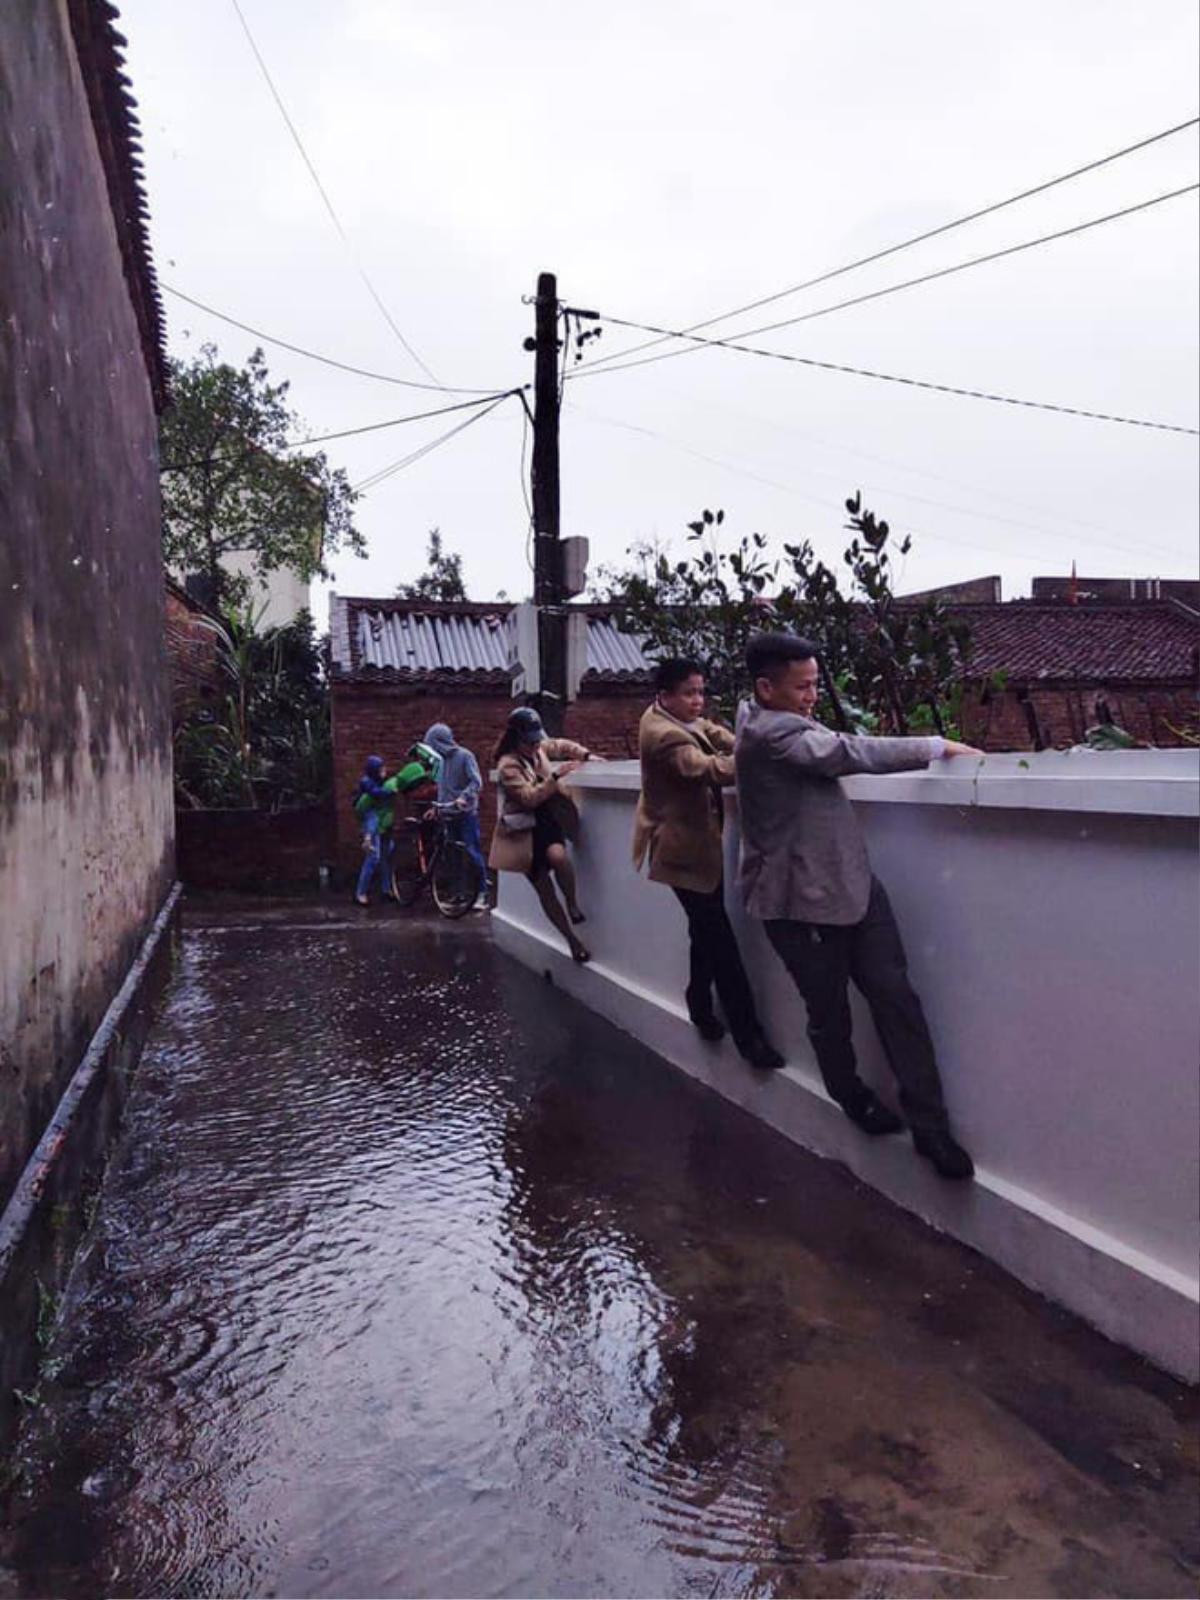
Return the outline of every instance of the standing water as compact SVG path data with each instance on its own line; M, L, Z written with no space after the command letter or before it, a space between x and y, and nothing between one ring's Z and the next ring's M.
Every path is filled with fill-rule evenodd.
M7 1542L0 1542L0 1593L12 1595L819 1595L1189 1594L1195 1589L1193 1405L1183 1391L853 1182L678 1077L660 1061L494 950L483 926L335 922L327 911L194 917L166 1011L148 1047L92 1237L72 1283L41 1399L27 1426Z

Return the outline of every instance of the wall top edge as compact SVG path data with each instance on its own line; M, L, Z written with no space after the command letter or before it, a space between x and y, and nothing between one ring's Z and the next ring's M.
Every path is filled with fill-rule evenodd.
M978 758L959 757L916 772L887 775L859 775L843 780L850 797L861 802L1185 817L1200 817L1200 750L1101 751L1081 750L994 754ZM636 760L588 764L570 777L575 789L636 793L640 788L639 766Z

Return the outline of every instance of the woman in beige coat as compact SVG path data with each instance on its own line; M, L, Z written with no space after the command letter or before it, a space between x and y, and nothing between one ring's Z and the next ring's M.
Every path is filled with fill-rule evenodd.
M587 748L570 740L548 738L537 712L528 706L514 710L493 755L500 791L500 810L489 853L489 864L499 871L521 871L530 879L548 920L563 936L576 963L589 961L590 953L572 929L585 920L577 901L575 873L567 852L567 840L576 837L579 813L561 781L591 756ZM552 874L564 896L565 909L555 892Z

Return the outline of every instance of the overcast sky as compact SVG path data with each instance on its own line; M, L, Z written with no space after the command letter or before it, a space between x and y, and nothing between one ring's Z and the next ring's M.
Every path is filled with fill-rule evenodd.
M841 0L607 0L508 0L240 0L251 31L361 262L405 337L442 384L502 389L531 377L529 295L540 270L553 270L568 303L677 328L767 295L1118 149L1197 114L1195 0ZM563 532L589 536L594 561L617 562L634 540L674 541L701 507L724 507L732 530L811 540L827 561L841 558L843 497L853 489L915 539L903 577L909 589L996 571L1013 596L1037 573L1194 575L1197 557L1197 439L947 396L715 349L653 365L570 381L562 424ZM368 294L261 75L231 0L120 0L145 136L156 265L163 281L267 333L374 371L428 383ZM1197 205L1194 193L1078 236L751 341L783 351L971 389L1197 426ZM421 569L430 526L461 554L471 595L527 594L519 405L514 400L365 495L357 509L371 554L333 561L339 592L386 595ZM1113 211L1197 180L1195 129L1030 201L712 331L726 336ZM348 375L267 345L266 357L313 433L360 426L455 399ZM414 423L326 447L356 483L444 432L454 418ZM242 363L256 341L166 295L170 351L184 356L213 339L225 360ZM640 338L611 326L598 344L605 356Z

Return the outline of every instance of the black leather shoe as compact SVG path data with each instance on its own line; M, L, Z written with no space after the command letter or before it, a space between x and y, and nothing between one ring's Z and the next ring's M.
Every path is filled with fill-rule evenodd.
M974 1175L974 1167L971 1157L955 1140L948 1131L928 1132L913 1132L913 1141L917 1152L931 1164L940 1176L946 1179L959 1181L971 1179Z
M864 1089L862 1095L852 1101L841 1104L845 1115L863 1131L872 1136L882 1136L900 1131L904 1125L902 1118L868 1089Z
M723 1023L713 1013L706 1016L698 1015L691 1015L690 1020L702 1039L710 1043L717 1043L724 1039L727 1031Z
M747 1040L740 1042L738 1046L740 1053L747 1063L758 1070L767 1071L775 1071L784 1067L785 1061L782 1055L774 1049L762 1034L757 1034Z

